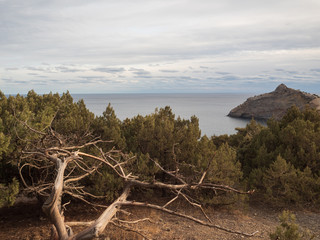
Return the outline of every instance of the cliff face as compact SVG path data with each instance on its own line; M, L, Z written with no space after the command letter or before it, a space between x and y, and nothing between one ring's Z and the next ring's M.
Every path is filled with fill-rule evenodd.
M228 115L229 117L243 118L268 119L272 117L276 119L281 119L282 117L291 106L296 105L299 109L303 109L306 105L310 105L311 107L315 108L320 112L320 100L319 96L299 91L299 90L292 89L281 83L273 92L267 93L253 97L249 98L242 104L232 109Z

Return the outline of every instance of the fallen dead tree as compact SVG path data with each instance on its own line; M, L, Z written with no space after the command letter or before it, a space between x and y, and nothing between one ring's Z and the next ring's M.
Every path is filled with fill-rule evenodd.
M152 180L143 180L137 175L133 174L129 166L134 166L135 158L113 149L106 151L103 150L103 145L107 142L97 139L89 141L90 135L84 136L82 144L78 145L71 138L60 135L50 127L43 132L35 130L24 123L34 136L38 135L41 137L34 137L23 153L23 157L19 165L19 172L26 191L33 192L46 198L42 208L45 213L50 219L53 225L52 230L52 239L73 239L77 240L84 239L92 239L100 236L104 231L107 225L111 223L115 224L114 218L116 213L123 206L135 206L152 208L166 213L175 215L206 226L219 229L234 234L239 234L248 237L252 236L257 232L251 233L246 233L228 229L213 223L205 212L200 202L196 201L192 195L196 191L200 189L208 189L215 192L218 191L233 192L239 194L249 194L252 192L243 192L228 186L210 183L205 180L207 171L204 171L198 181L188 182L184 176L180 173L178 167L173 171L168 171L155 161L152 162L168 177L161 181L154 175ZM112 203L108 206L95 203L88 199L96 199L103 198L103 196L96 196L88 192L81 183L83 179L99 172L102 167L106 167L123 181L123 190L119 197ZM103 212L95 221L87 222L66 222L64 215L65 204L61 200L66 195L79 199L93 206L106 208ZM131 191L134 187L158 189L158 188L170 191L174 196L172 199L162 206L150 203L128 200ZM168 206L179 198L182 198L193 206L198 208L202 211L205 221L170 209ZM80 225L85 226L85 229L77 233L73 232L71 228L76 225ZM118 219L117 224L121 224L121 220Z

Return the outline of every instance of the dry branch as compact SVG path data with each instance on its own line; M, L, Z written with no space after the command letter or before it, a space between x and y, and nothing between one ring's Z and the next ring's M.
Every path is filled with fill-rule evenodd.
M63 214L61 210L61 199L63 191L63 186L64 172L66 168L68 163L72 160L78 156L74 155L64 160L57 158L57 174L55 182L50 196L44 204L42 208L44 212L48 215L51 221L54 225L56 229L61 240L67 239L69 236L67 229L67 228L64 222L64 218Z
M206 222L192 216L177 212L160 206L152 204L141 202L130 201L127 201L123 202L123 205L129 206L133 206L146 207L158 210L174 215L191 220L192 221L202 225L214 228L227 232L244 236L249 237L251 237L258 233L258 231L257 231L253 233L245 233L238 231L233 230L216 225L209 222Z
M73 239L78 240L91 239L94 237L98 237L104 230L113 217L121 206L128 196L130 191L130 187L128 186L124 191L121 196L106 209L97 220L92 223L88 228L79 233L74 236L73 235Z
M70 144L74 141L60 135L50 128L50 131L45 132L41 132L31 127L25 122L20 121L26 128L34 133L41 135L41 139L33 143L32 147L23 152L25 156L19 170L23 183L27 189L45 195L51 189L49 196L43 205L42 209L49 217L54 226L53 235L57 235L60 240L71 239L75 240L92 239L99 236L105 229L108 224L111 223L128 231L134 231L146 238L147 237L135 230L125 226L121 226L113 221L115 214L119 211L121 206L136 206L153 208L164 212L188 219L199 224L225 231L230 233L242 235L248 237L254 236L257 232L250 234L229 229L213 224L200 203L193 198L193 194L199 189L205 189L215 191L233 192L239 194L249 194L253 192L243 192L228 186L215 184L206 182L205 178L211 163L201 175L200 181L194 182L187 182L186 178L179 173L178 165L176 161L175 171L169 171L165 169L157 162L151 159L158 168L164 173L171 177L165 181L158 181L154 175L151 181L142 180L131 172L128 166L132 159L118 151L113 149L108 152L104 152L99 146L110 141L104 141L97 139L74 145ZM79 185L81 180L92 175L99 170L102 166L108 167L117 177L121 178L125 186L122 195L108 206L90 202L87 198L101 198L85 191L84 186ZM67 194L84 202L94 207L102 207L106 208L97 220L88 222L65 222L64 215L61 204L63 194ZM154 188L170 190L175 196L163 206L126 200L130 193L130 189L136 186L143 188ZM195 217L174 211L167 208L170 204L179 198L180 196L189 204L200 209L207 221L204 221ZM22 174L25 172L24 168L28 168L30 174L30 168L40 171L47 171L41 174L35 185L32 176L29 177L32 184L30 185ZM82 231L74 235L70 226L81 225L87 227ZM91 147L100 152L99 156L85 152L85 149ZM129 223L121 220L117 218L118 223ZM55 172L48 172L55 167ZM140 219L135 222L143 221L147 219ZM175 158L174 146L172 152Z

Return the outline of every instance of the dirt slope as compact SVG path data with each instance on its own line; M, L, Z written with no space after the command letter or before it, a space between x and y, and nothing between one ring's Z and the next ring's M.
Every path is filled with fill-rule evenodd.
M147 221L136 224L130 225L131 228L138 230L150 239L157 239L161 240L174 239L198 240L203 239L223 240L244 239L250 239L254 240L269 239L269 233L274 230L278 223L277 216L281 213L282 209L278 209L266 208L266 206L254 204L250 206L242 207L242 209L232 210L220 209L216 210L212 208L205 209L214 223L227 228L248 233L259 231L254 237L249 238L236 234L232 234L216 229L203 226L182 218L170 215L154 210L143 208L129 208L133 215L127 216L120 213L122 219L131 220L148 217L152 222ZM50 223L43 216L38 205L34 204L30 206L21 205L8 209L0 209L0 239L30 239L49 239ZM315 239L320 239L320 213L299 210L295 212L298 224L303 227L311 230L316 235ZM66 221L86 221L93 220L101 211L97 211L79 204L68 209L66 213ZM143 237L134 232L126 231L122 230L117 227L110 225L106 230L104 236L100 239L143 239ZM178 206L186 213L196 214L196 216L203 219L202 214L193 208L184 206ZM76 233L81 228L73 228Z

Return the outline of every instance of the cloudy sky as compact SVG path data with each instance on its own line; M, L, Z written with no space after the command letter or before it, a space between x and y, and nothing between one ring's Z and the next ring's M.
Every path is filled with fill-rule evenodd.
M0 0L0 89L5 93L25 93L32 89L39 93L70 91L72 93L112 93L147 92L264 92L273 90L278 84L283 83L290 87L320 94L320 0L314 0L193 0L42 0Z

